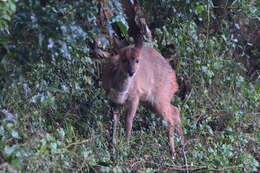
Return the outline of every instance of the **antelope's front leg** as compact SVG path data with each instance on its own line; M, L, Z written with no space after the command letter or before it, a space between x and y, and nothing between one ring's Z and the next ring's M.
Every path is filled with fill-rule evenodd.
M139 98L137 96L136 98L129 100L127 104L127 110L126 125L126 136L127 144L129 144L130 140L132 127L133 121L134 118L138 107L139 102Z
M120 117L119 110L118 106L114 105L112 105L113 121L114 121L113 124L113 128L112 141L113 145L116 145L118 140L117 141L118 137L118 129L119 119Z

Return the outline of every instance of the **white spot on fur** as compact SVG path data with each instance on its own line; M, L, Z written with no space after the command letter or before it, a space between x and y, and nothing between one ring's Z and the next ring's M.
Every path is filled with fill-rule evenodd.
M128 92L130 87L132 83L132 77L128 77L124 82L128 83L127 84L125 90L121 91L119 91L113 88L110 89L109 96L111 100L115 103L120 104L124 104L128 96Z

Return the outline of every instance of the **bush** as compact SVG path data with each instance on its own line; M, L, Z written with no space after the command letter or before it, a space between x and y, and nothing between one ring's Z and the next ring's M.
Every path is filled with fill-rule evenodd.
M178 58L171 63L175 67L181 88L180 92L172 101L180 108L185 136L185 154L180 148L177 141L177 158L174 162L170 157L166 136L166 130L165 123L161 118L141 107L135 120L133 134L130 147L126 147L124 129L120 128L119 143L116 147L116 152L112 152L111 137L112 125L110 111L104 91L100 86L101 60L94 58L94 42L98 38L106 44L106 39L102 36L101 31L111 29L108 23L104 29L97 25L98 16L98 9L95 1L31 1L27 3L20 1L16 2L17 10L9 26L10 33L8 42L1 42L7 44L1 50L5 50L0 60L1 69L0 74L0 140L0 169L4 172L16 171L27 172L37 172L41 171L50 172L131 172L135 171L150 172L156 172L182 170L188 169L206 171L248 172L259 170L259 133L259 112L260 90L258 80L253 80L247 76L247 69L244 64L236 59L235 55L239 44L231 31L232 25L229 18L217 16L213 11L213 4L200 1L188 1L184 2L161 1L151 6L150 1L141 1L154 35L153 45L167 58L174 54ZM232 5L240 8L232 8L229 14L234 18L241 15L250 16L255 14L254 9L258 9L257 2L236 1ZM218 28L214 28L213 21L217 21ZM121 9L114 6L120 13ZM189 89L183 93L185 87ZM121 122L122 128L125 122ZM158 13L154 13L155 8Z

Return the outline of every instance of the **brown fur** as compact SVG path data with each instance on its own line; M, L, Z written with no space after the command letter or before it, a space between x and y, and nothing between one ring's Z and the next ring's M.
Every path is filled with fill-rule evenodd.
M121 45L117 45L117 47L124 47L118 50L118 55L108 58L107 61L103 67L103 73L102 84L104 89L108 92L109 98L114 104L126 106L127 110L126 124L127 140L129 142L131 134L132 124L137 109L140 102L148 103L162 118L168 122L168 138L171 149L171 153L174 155L175 151L173 135L176 124L181 124L179 112L177 107L171 105L171 99L178 88L175 72L164 58L154 49L143 45L143 44L139 42L135 44L125 47ZM113 142L116 143L117 129L119 118L117 107L114 111L114 123ZM178 129L178 133L182 138L182 131L180 126ZM132 72L134 76L131 76Z

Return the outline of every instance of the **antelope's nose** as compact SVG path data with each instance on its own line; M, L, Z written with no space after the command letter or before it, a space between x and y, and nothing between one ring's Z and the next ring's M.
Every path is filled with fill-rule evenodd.
M128 70L128 72L129 76L133 76L135 72L131 70Z

